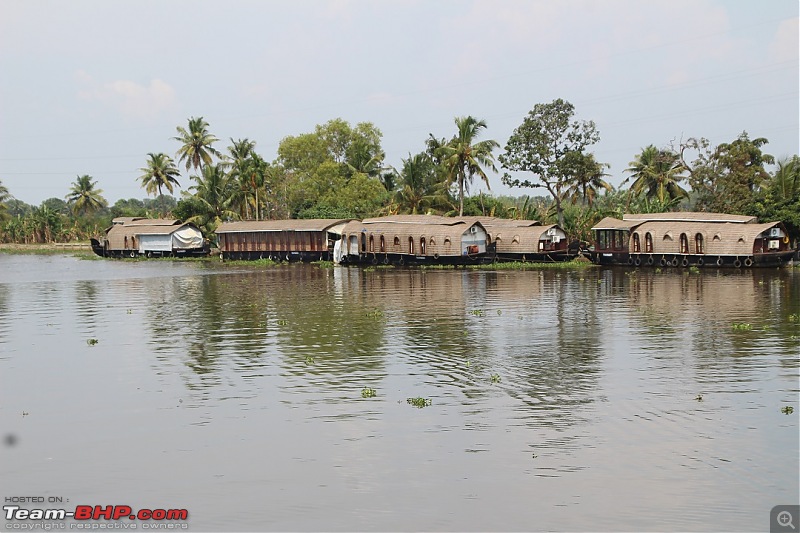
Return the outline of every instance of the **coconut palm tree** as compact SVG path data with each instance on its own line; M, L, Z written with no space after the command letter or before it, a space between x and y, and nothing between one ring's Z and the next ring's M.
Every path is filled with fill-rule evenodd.
M496 172L492 151L500 146L495 140L475 141L487 126L485 120L479 120L471 116L455 118L457 129L456 135L441 149L443 162L447 169L450 183L457 181L459 193L459 216L463 216L463 204L465 187L470 183L475 175L479 176L488 186L489 182L484 167L488 167Z
M688 198L688 192L680 186L679 182L685 179L683 172L687 170L685 166L681 161L680 156L674 152L658 149L653 145L649 145L641 152L625 171L632 175L621 183L625 184L631 180L629 201L633 197L638 197L643 191L648 199L655 199L662 205L668 205L679 198Z
M166 188L172 194L174 190L173 185L180 187L177 177L180 173L173 159L165 153L148 153L148 157L147 166L140 169L143 173L138 179L142 181L142 186L148 194L153 194L158 193L158 197L162 195L162 188Z
M793 198L800 190L800 157L796 156L778 161L778 168L775 173L771 185L777 194L779 199L786 200ZM3 196L0 190L0 198Z
M226 174L222 164L203 166L201 176L193 176L197 183L189 188L194 191L193 197L197 200L202 208L202 212L187 220L201 227L206 235L211 235L221 221L240 218L233 208L236 196L236 189L235 182Z
M7 217L7 207L5 202L11 199L11 196L7 188L0 181L0 220L5 220Z
M603 179L607 174L603 172L604 167L609 169L610 165L596 161L593 154L584 154L580 152L572 152L566 156L568 163L573 169L572 177L565 192L567 198L571 198L573 205L581 198L582 205L587 205L591 208L600 189L610 191L614 188Z
M188 123L188 130L180 126L176 128L179 135L173 138L181 143L181 146L177 152L179 162L185 162L187 172L192 167L196 170L200 170L203 165L211 165L213 160L211 156L222 157L219 151L215 149L212 144L220 140L208 132L208 128L209 124L201 117L191 117Z
M81 175L73 183L69 194L65 197L72 210L75 215L83 215L93 213L107 206L107 202L102 196L102 190L94 188L96 184L89 175Z
M224 156L224 160L221 165L228 170L228 176L237 186L236 198L234 203L238 205L241 216L250 219L249 208L249 196L255 194L252 188L252 182L248 168L251 164L251 159L254 154L255 142L246 138L235 141L231 138L231 145L227 147L228 153Z

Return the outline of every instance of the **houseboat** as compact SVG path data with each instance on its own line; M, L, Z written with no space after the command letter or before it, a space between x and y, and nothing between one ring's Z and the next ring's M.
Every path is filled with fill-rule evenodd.
M277 261L302 261L331 260L335 243L341 238L342 231L348 219L292 219L287 220L245 221L224 222L216 230L221 259L271 259Z
M479 221L430 215L395 215L348 222L342 231L342 239L334 255L334 261L343 264L375 264L416 265L448 264L452 265L473 264L487 261L487 230Z
M758 223L755 217L712 213L677 212L673 213L641 214L625 214L622 220L610 217L605 218L592 228L595 239L594 249L586 253L594 263L604 265L706 267L757 267L780 266L790 261L795 252L791 247L786 229L780 222Z
M505 219L490 217L475 217L487 230L488 242L495 261L502 262L557 262L566 261L576 258L579 254L579 244L569 245L566 233L562 228L555 224L549 225L541 225L538 221Z
M94 238L90 240L92 249L96 255L103 257L127 257L134 258L138 256L153 257L183 257L208 255L210 249L198 227L193 224L174 219L151 219L140 217L121 217L113 219L112 226L105 231L105 237L99 240Z

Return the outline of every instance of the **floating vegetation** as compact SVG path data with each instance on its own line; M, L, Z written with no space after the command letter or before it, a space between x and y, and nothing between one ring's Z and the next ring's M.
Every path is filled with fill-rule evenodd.
M99 343L98 339L94 338L91 338L86 340L88 346L93 346Z
M306 364L309 365L313 365L315 362L314 358L311 356L306 356L305 361Z
M468 369L471 365L470 360L467 360L465 364Z
M372 266L371 266L363 269L364 272L374 272L376 269L376 267Z
M426 407L431 405L432 403L430 399L419 397L413 398L407 398L407 403L415 407L420 408Z
M800 322L800 313L793 313L795 314L791 314L788 316L788 320L792 322Z
M480 309L475 309L470 311L469 310L469 314L476 316L484 316L484 311Z
M227 259L222 262L227 265L238 266L247 266L268 267L279 266L282 264L280 261L276 261L266 258L268 259L254 259L250 260L236 259L238 260ZM201 260L208 260L208 258L198 258ZM180 259L181 261L185 261L187 259Z
M497 315L500 316L502 315L502 310L500 309L497 310Z
M368 387L364 387L361 391L361 394L362 398L371 398L375 397L377 393L376 389Z
M794 408L791 406L783 406L785 407L781 408L781 412L786 415L792 414L794 412Z
M547 269L578 269L595 268L594 264L585 260L578 259L570 261L556 262L503 262L487 264L469 265L464 266L466 269L479 270L524 270Z
M499 383L501 380L500 375L495 373L492 373L490 377L491 383Z
M659 267L658 266L655 270L655 274L656 272L657 274L662 272L662 269Z
M288 320L284 319L280 319L277 321L277 325L281 326L285 326L288 325Z
M366 313L366 317L374 319L379 319L383 317L384 313L380 310L376 309L377 310L373 310Z
M749 323L733 323L731 328L735 331L749 331L753 329L752 325Z
M703 401L703 396L700 394L698 394L695 398L695 400L699 401Z
M127 309L127 314L132 314L132 309Z
M389 264L381 264L374 267L377 269L394 269L395 267L395 265Z
M695 274L699 274L700 272L700 268L696 266L692 265L694 266L690 266L688 269L689 272Z
M318 261L313 261L309 264L311 264L318 267L319 268L333 268L335 265L333 261L320 260Z

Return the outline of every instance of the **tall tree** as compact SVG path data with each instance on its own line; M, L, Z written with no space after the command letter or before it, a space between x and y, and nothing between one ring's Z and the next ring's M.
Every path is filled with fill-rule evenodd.
M402 160L403 165L400 174L400 188L396 195L399 210L413 214L422 213L426 207L432 205L435 193L435 187L437 183L435 166L430 156L423 152Z
M685 179L684 173L687 169L678 154L670 150L661 150L652 145L643 148L625 171L631 174L622 184L626 184L631 180L629 199L640 196L644 192L646 197L651 200L656 199L661 206L676 205L678 198L688 198L688 192L678 184Z
M235 184L220 164L203 166L201 176L193 176L197 183L189 188L195 192L191 197L198 206L194 216L187 220L194 223L202 228L206 235L211 235L221 221L238 218L238 214L232 209L235 200L236 190Z
M544 187L554 199L559 225L564 226L563 209L561 203L573 171L567 154L583 153L586 147L599 141L599 135L593 121L572 121L574 106L566 101L557 98L552 103L535 105L518 128L514 130L506 145L504 153L498 157L502 165L507 171L532 173L538 181L516 178L506 173L502 179L503 183L512 187Z
M192 167L196 170L200 170L203 165L207 166L212 164L213 160L212 156L222 157L220 152L213 147L213 144L220 140L208 131L209 124L201 117L191 117L188 123L188 130L179 126L176 128L179 135L173 138L182 144L177 153L180 162L185 162L187 172Z
M459 199L459 216L463 216L465 187L471 182L474 176L479 176L489 187L489 182L484 167L489 168L496 172L492 151L500 145L494 140L476 141L487 125L484 120L479 120L471 116L465 117L456 117L455 122L457 129L457 133L442 149L443 162L448 171L451 182L455 181L458 185Z
M597 195L599 190L612 191L613 187L603 179L607 174L603 172L603 168L610 168L608 164L600 163L595 160L594 154L585 154L576 152L567 155L568 163L572 168L571 172L572 176L569 181L569 185L565 192L568 198L571 198L573 205L580 199L583 205L587 205L591 208Z
M107 202L102 196L103 191L99 189L95 189L96 184L89 175L81 175L73 183L69 194L66 196L67 202L70 206L73 213L77 215L91 214L107 206Z
M165 153L148 153L147 167L139 169L144 173L138 178L148 194L162 196L162 188L166 188L172 194L174 190L173 186L180 186L177 178L180 174L178 169L173 159Z
M6 202L12 198L7 188L0 181L0 221L5 220L8 216L8 212Z

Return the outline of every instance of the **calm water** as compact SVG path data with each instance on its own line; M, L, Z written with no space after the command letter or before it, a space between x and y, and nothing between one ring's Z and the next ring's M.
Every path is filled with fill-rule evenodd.
M0 448L1 496L62 496L67 508L79 504L189 509L191 531L325 530L460 531L765 531L773 505L798 503L800 331L800 273L798 269L684 274L679 271L576 270L511 272L328 269L299 265L268 269L197 262L84 260L66 256L0 256L0 427L7 443ZM418 409L407 403L407 397L429 398L432 405ZM362 398L363 387L375 388L376 398ZM731 327L741 322L752 325L746 332Z

